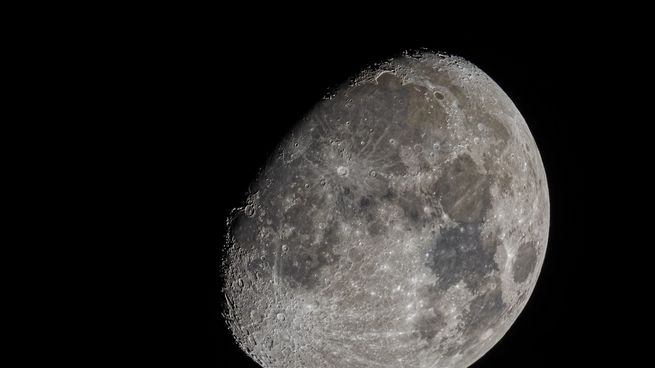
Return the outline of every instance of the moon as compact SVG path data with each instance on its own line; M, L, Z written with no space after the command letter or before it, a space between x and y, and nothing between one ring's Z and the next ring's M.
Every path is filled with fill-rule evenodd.
M549 197L544 167L534 140L523 117L503 90L475 65L459 57L437 53L405 54L368 68L317 103L287 134L245 193L243 205L233 210L227 221L228 228L220 270L223 281L224 317L239 346L262 367L370 368L391 367L468 367L491 349L509 329L528 301L544 261L549 227Z

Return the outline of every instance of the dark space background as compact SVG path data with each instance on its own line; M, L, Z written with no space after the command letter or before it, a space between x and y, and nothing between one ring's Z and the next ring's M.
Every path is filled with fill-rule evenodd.
M8 25L7 39L20 47L4 53L16 62L4 71L18 82L7 87L7 105L19 112L6 114L8 130L7 166L19 166L18 173L6 172L6 182L17 180L24 193L11 189L5 193L22 211L6 211L10 221L20 221L19 242L7 242L6 249L29 252L24 261L8 253L7 265L18 263L17 272L8 272L8 287L21 290L18 297L6 296L6 303L24 310L25 315L6 314L20 328L7 334L9 341L26 347L19 359L41 358L50 362L80 362L82 366L127 365L190 367L257 367L235 345L221 316L217 264L229 210L240 205L247 187L278 141L320 98L366 66L418 47L459 55L476 64L503 88L526 119L545 163L551 199L551 230L546 257L537 286L522 314L503 339L473 367L652 367L634 362L651 351L652 282L652 167L652 81L652 60L644 56L653 47L642 27L652 23L634 15L650 11L620 12L617 4L609 4L606 14L598 14L599 3L577 12L570 6L554 9L540 4L511 9L504 19L482 11L485 22L477 21L473 3L458 12L447 11L443 2L423 9L400 3L369 10L363 15L322 2L313 10L272 4L276 12L247 2L238 10L224 2L206 9L164 4L94 9L52 7L65 14L32 6L18 26Z
M589 366L593 361L606 362L621 337L610 331L617 322L607 309L610 301L605 290L613 289L616 282L609 272L599 272L600 257L607 257L605 244L597 241L599 224L592 217L600 210L593 199L601 190L590 177L597 178L600 156L594 143L603 121L588 111L599 110L593 78L597 70L589 61L595 54L583 36L551 37L527 37L519 32L503 37L463 37L455 39L440 32L389 36L382 39L370 33L305 33L299 28L280 31L273 27L253 32L221 33L218 39L206 35L188 45L192 51L183 66L189 71L183 77L186 122L175 139L160 143L182 154L169 156L171 164L181 170L180 176L170 177L184 194L180 204L187 234L178 259L173 249L173 275L170 280L171 295L167 309L173 314L169 332L174 331L169 354L192 366L257 367L234 343L220 313L220 282L216 274L217 261L225 232L225 218L233 207L240 205L249 183L284 133L327 92L369 64L392 57L405 50L421 48L459 55L471 61L494 79L515 103L527 122L539 148L549 183L551 206L551 225L546 259L536 288L523 312L504 338L473 367L526 367ZM166 136L176 136L178 125L172 125Z

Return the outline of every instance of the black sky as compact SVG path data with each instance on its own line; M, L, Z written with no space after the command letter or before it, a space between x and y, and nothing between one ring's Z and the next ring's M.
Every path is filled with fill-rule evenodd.
M462 56L478 66L500 85L522 113L535 139L546 169L551 201L551 227L546 257L537 286L525 309L505 337L473 367L525 367L586 366L605 357L601 346L616 346L613 328L617 323L609 307L617 299L607 297L609 291L628 293L602 264L614 256L607 252L612 240L598 229L610 227L597 221L612 205L605 206L597 199L610 197L609 181L599 181L608 158L600 137L607 136L605 109L611 102L598 100L598 96L612 96L612 91L603 91L595 81L605 72L606 51L597 49L585 32L558 36L551 34L535 36L516 31L499 37L481 31L470 37L457 37L439 32L390 34L383 38L376 31L310 32L300 28L271 26L249 30L224 27L217 33L202 34L185 46L189 53L178 57L184 59L180 85L185 99L178 123L163 126L174 139L161 143L171 151L170 162L179 172L173 180L185 194L181 201L187 230L178 273L172 282L176 297L172 305L187 316L174 330L185 337L178 347L183 361L200 366L239 367L256 367L234 344L220 315L216 260L225 230L225 219L231 209L241 204L242 195L279 140L330 88L338 85L368 65L394 56L405 50L423 48Z
M525 118L538 145L547 173L551 202L551 226L547 255L538 284L527 306L507 335L474 367L526 367L551 367L586 361L587 350L579 342L586 341L591 332L587 300L589 291L585 263L590 261L586 234L584 195L586 180L584 159L587 154L581 135L590 122L577 120L579 86L575 75L585 70L576 70L575 53L565 62L557 55L571 50L559 50L549 45L534 45L519 38L479 43L455 42L437 34L431 41L398 39L383 41L372 37L344 38L327 36L309 40L274 34L242 40L227 48L222 56L229 65L219 77L222 107L201 131L207 153L220 159L206 169L213 171L206 180L220 184L219 206L214 218L219 223L232 207L239 205L241 195L280 137L326 92L369 64L389 58L407 49L425 48L461 56L474 63L493 78L512 99ZM210 302L208 324L210 350L206 354L213 355L220 366L255 367L231 342L229 335ZM206 256L212 260L215 243L207 242ZM207 294L210 301L216 296L209 281Z

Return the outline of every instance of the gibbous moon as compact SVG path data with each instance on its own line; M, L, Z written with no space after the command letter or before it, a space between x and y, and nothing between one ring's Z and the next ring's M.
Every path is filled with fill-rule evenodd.
M263 368L296 368L467 367L491 349L506 333L527 302L537 280L544 259L549 229L549 199L545 171L535 142L520 112L499 86L477 67L459 57L427 53L398 57L368 69L318 103L285 137L246 193L243 206L235 209L230 217L221 271L224 280L225 318L239 346Z

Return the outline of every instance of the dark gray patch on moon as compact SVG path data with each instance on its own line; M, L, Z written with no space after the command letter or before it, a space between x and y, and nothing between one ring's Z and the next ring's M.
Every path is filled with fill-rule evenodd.
M444 173L441 177L435 184L435 190L440 196L445 211L455 220L468 223L479 222L490 207L489 191L490 187L487 176L480 173L478 167L468 155L463 155L457 157L452 163L448 165Z
M287 251L287 255L281 259L280 276L288 281L290 287L300 286L311 289L315 287L319 281L319 275L318 271L322 268L333 264L338 261L339 256L333 252L333 247L339 240L336 224L331 223L324 229L317 233L317 238L314 238L314 232L310 221L306 221L307 228L302 228L292 234L295 234L286 239L286 243L293 244L291 251Z
M416 324L418 332L419 338L430 341L436 336L438 332L442 330L446 325L443 314L438 311L434 311L433 309L426 312L420 316Z
M513 272L513 277L515 282L520 283L525 282L532 273L533 272L537 262L537 255L536 248L534 242L525 242L519 247L517 255L512 268Z
M471 303L466 319L470 322L466 325L469 331L483 332L484 330L489 328L501 317L502 313L501 313L506 307L502 299L502 291L498 287L485 292L481 295L476 296Z
M480 342L479 337L486 331L497 323L502 316L507 307L502 298L502 291L498 288L488 290L477 296L472 300L468 311L464 317L463 329L462 334L468 337L461 347L451 349L447 354L454 354L463 350L465 351L473 347Z
M435 289L435 293L440 293L463 280L471 289L476 290L480 285L483 279L493 271L499 269L494 261L495 248L484 248L482 243L479 224L466 224L445 229L435 241L429 258L428 267L433 270L438 280Z
M549 204L545 176L538 150L520 113L500 88L473 65L455 57L428 54L418 57L401 56L363 74L321 102L287 135L253 184L243 205L230 215L223 268L226 321L240 346L264 368L467 367L487 351L502 337L527 301L543 261L548 230Z

